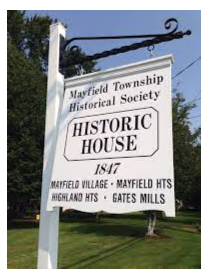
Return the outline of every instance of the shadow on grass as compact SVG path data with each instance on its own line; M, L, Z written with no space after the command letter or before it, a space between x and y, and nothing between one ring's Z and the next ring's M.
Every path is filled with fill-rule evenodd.
M164 216L157 216L157 220L159 221L166 222L173 222L183 224L181 223L187 224L191 224L195 222L200 221L201 217L201 213L196 211L194 212L181 212L177 213L177 216L173 218L168 218ZM63 217L61 215L61 221L66 222L70 221L71 222L95 222L96 217L95 214L87 213L83 213L76 211L72 211L72 212ZM145 221L147 220L147 216L145 214L141 213L137 213L119 214L109 214L105 213L100 215L100 220L110 219L114 220L115 219L119 219L123 220L124 219L131 220L135 220L139 221L140 220Z
M7 223L7 228L8 230L17 229L30 229L39 228L39 222L34 220L12 220Z
M130 237L134 237L141 238L145 236L147 229L147 227L139 226L133 226L126 224L128 225L115 224L109 223L105 222L107 223L80 223L80 224L73 227L68 227L70 228L66 230L66 233L72 233L77 234L75 233L82 234L94 234L100 236L113 236Z
M188 230L184 229L180 229L173 227L164 227L165 229L175 231L184 233L199 234L200 236L201 233L197 231Z
M180 220L179 217L173 218L163 218L159 220L161 222L171 224L171 223L188 225L192 225L198 222L198 223L202 220L197 216L196 216L192 218L187 218L187 216L183 217L180 217Z
M99 252L91 256L89 256L83 259L80 259L76 262L67 266L63 267L64 269L71 268L87 268L92 265L96 263L109 257L113 256L122 251L126 251L133 246L134 246L139 239L140 238L134 238L129 241L118 245L108 249L101 252Z
M96 214L94 213L86 213L75 211L73 211L69 213L65 215L66 214L61 215L61 220L64 221L74 221L72 222L80 221L84 221L95 222L96 218ZM100 214L99 219L107 219L111 218L112 219L120 219L137 220L142 220L146 219L146 215L142 214L142 213L120 214L115 214L103 213L105 214Z
M201 211L179 211L177 215L179 216L188 217L199 217L200 219L201 215Z
M67 214L67 216L62 216L60 217L60 221L64 223L103 223L103 224L108 221L109 221L109 218L113 223L115 218L116 222L118 220L136 220L137 222L140 221L147 221L147 216L143 214L131 213L133 214L110 214L106 213L104 214L100 214L99 219L96 218L96 214L94 213L83 213L79 212L77 213L74 212Z

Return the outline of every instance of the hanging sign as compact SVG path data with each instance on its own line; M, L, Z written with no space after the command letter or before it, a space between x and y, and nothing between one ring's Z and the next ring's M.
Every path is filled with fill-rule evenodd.
M52 175L50 184L47 208L51 210L55 207L71 208L79 211L90 212L104 211L110 213L123 213L148 210L157 210L164 211L167 216L175 216L174 184L173 161L172 130L171 74L172 55L167 55L162 57L152 59L105 71L85 75L65 80L65 91L59 125L59 130Z

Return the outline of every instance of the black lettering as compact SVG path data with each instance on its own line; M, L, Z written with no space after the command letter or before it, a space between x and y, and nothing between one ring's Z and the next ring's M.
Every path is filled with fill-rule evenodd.
M137 136L138 135L128 135L127 138L127 149L125 150L129 151L133 151L137 150L136 140Z
M147 121L149 122L149 125L145 125L145 124L146 119L144 118L148 116L151 120L151 116L152 118L151 112L150 114L146 114L142 116L141 120L141 124L144 129L149 129L151 126L151 122Z
M80 153L85 154L90 154L91 152L92 139L88 139L90 140L81 140L83 141L82 148L82 152ZM86 150L87 148L87 152Z
M73 137L78 136L81 136L82 134L82 123L76 123L75 122L74 127ZM78 130L78 135L76 133ZM76 126L79 125L79 127Z

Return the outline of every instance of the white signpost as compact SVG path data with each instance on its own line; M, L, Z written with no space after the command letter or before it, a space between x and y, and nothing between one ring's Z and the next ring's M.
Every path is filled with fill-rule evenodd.
M62 75L58 72L59 66L59 45L60 35L65 36L65 28L59 23L51 26L49 60L47 109L42 194L38 260L38 268L57 268L57 249L58 243L59 207L68 208L86 212L95 212L104 211L110 213L125 213L137 211L154 210L164 211L167 217L175 217L174 179L173 166L172 127L171 80L172 54L108 70L76 77L64 80Z
M43 172L43 176L41 198L41 210L39 232L38 264L39 269L51 268L56 269L57 267L58 240L59 218L59 208L55 208L52 212L48 212L46 208L49 190L49 186L51 179L52 170L58 130L58 115L62 106L63 95L64 91L64 77L59 72L59 56L60 36L65 37L66 30L59 22L50 26L49 51L48 76L47 93L46 121L45 126L45 140L44 151Z

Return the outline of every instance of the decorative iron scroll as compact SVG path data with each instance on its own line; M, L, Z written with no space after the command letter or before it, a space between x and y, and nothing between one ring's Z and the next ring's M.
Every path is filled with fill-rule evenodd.
M116 36L109 36L87 37L75 37L71 39L66 40L62 39L60 46L60 71L67 67L67 63L66 52L71 53L78 50L80 48L75 45L68 48L69 44L75 41L82 40L114 40L125 39L148 38L153 38L146 40L140 42L129 45L123 46L119 48L116 48L91 55L86 55L85 58L76 58L76 55L72 55L73 58L70 65L75 65L82 64L87 61L91 61L96 60L123 53L130 51L137 50L137 49L156 45L161 43L183 38L186 35L191 35L191 30L187 30L186 32L178 31L177 33L178 27L178 21L174 18L169 18L164 24L165 30L170 30L174 25L174 27L170 32L161 34L150 34L138 35Z

